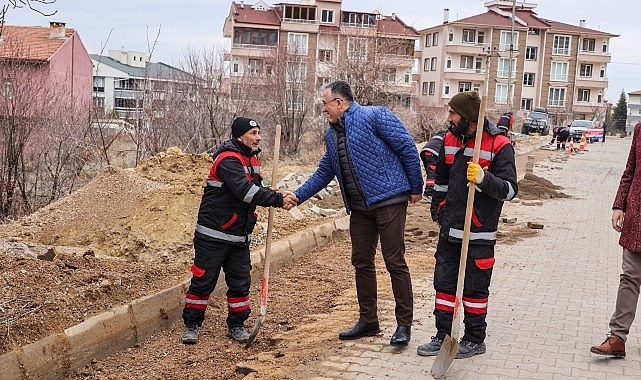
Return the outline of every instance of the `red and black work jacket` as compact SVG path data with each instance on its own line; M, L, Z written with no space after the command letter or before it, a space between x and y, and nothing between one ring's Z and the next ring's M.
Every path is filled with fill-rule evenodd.
M257 219L255 212L257 205L279 207L283 206L283 195L263 186L259 160L254 152L236 139L230 139L222 144L213 155L213 161L204 190L198 214L196 233L218 240L241 245L248 244Z
M479 164L482 168L487 167L484 177L475 194L470 235L470 244L495 244L499 219L504 201L508 201L514 198L518 191L514 149L509 139L496 127L486 119L481 142ZM440 224L441 234L449 236L450 241L462 241L468 192L467 163L472 160L475 143L475 135L460 138L448 131L444 138L444 143L437 163L434 190L432 195L431 212L432 218Z

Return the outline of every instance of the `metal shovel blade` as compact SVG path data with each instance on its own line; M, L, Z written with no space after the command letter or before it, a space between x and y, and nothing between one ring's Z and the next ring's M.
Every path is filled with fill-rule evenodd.
M253 329L246 343L245 348L249 348L257 336L263 321L264 317L264 315L258 315Z
M431 374L433 378L438 379L442 378L446 373L452 364L453 360L454 360L458 350L458 341L454 339L449 335L447 335L444 340L442 345L432 366L431 370Z

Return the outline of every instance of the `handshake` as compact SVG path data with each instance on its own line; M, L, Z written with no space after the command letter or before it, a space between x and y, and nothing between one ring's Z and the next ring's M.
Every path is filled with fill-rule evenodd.
M298 205L298 199L294 193L290 191L285 191L274 187L270 187L270 190L283 194L283 198L284 202L282 208L285 210L290 210L294 207Z

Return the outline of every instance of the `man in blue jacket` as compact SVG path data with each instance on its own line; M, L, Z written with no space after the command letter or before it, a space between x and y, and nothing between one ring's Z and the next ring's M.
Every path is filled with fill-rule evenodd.
M391 278L396 307L397 328L390 341L391 345L406 346L410 339L413 314L413 295L410 274L405 258L404 231L408 201L416 204L422 197L423 183L419 156L415 143L401 120L385 107L373 106L362 106L354 101L350 85L344 81L336 81L326 86L322 94L323 111L329 116L329 126L325 133L326 150L315 173L294 193L301 204L328 185L335 176L338 180L346 209L350 216L350 235L352 246L351 262L355 269L355 278L359 308L359 319L355 325L339 334L341 341L379 334L380 330L377 312L377 294L375 258L377 243L380 238L382 255Z

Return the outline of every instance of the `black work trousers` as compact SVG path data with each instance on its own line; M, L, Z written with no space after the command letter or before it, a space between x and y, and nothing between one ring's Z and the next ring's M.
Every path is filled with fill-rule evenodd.
M382 255L391 279L392 289L396 305L395 310L397 325L411 326L413 317L413 295L410 274L405 258L404 228L406 220L407 202L380 207L367 211L352 211L350 218L350 234L352 246L352 264L355 269L355 279L359 309L359 321L366 323L373 323L378 321L377 310L377 284L375 262L375 255L378 242L380 237Z
M486 320L489 289L494 261L494 245L469 244L462 298L465 329L463 339L475 343L482 343L486 336ZM447 235L441 233L435 255L436 263L434 271L434 286L436 293L436 299L434 313L436 321L437 337L442 338L451 334L454 306L460 262L462 244L450 241Z
M249 245L241 246L212 239L196 232L194 239L194 248L195 252L194 263L192 267L192 279L186 295L186 301L182 316L185 324L193 324L202 325L209 297L214 290L222 268L225 275L225 281L228 288L226 295L228 300L228 315L226 321L229 327L243 326L244 322L250 315L250 306L249 297L251 281L251 266ZM238 303L244 306L238 307Z

